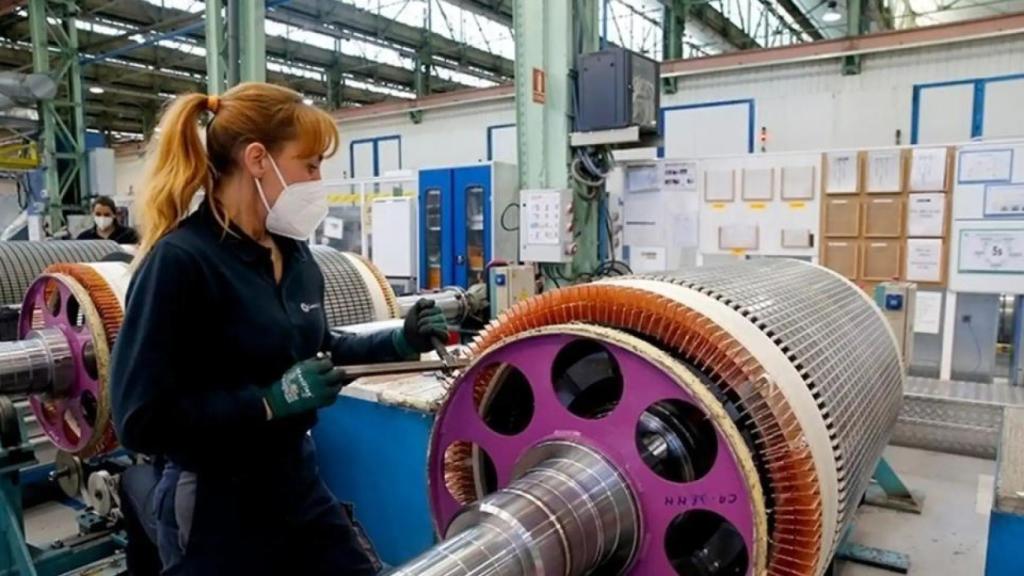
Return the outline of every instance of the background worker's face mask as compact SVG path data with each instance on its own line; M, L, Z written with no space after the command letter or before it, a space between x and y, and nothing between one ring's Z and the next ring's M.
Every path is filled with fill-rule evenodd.
M255 178L255 183L261 199L268 212L266 222L267 230L271 233L299 240L305 240L309 238L328 213L327 192L320 180L289 184L284 179L272 157L268 156L274 171L283 187L274 205L270 206L264 193L260 180Z
M94 222L98 230L105 230L111 227L114 222L114 218L110 216L94 216Z

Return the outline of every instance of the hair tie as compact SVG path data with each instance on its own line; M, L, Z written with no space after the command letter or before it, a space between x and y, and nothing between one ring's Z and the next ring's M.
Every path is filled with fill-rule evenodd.
M207 98L207 108L212 114L216 114L218 111L220 103L220 98L215 95L209 95Z

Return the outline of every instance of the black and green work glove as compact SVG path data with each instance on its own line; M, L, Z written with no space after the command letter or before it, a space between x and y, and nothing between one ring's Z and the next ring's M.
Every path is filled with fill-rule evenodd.
M322 353L318 357L300 362L288 370L281 379L265 390L264 397L268 412L268 419L279 419L315 410L333 404L336 400L341 388L346 382L340 371L335 370L331 359Z
M395 346L400 355L407 357L433 350L432 338L436 338L445 343L448 337L448 329L443 312L431 299L420 299L406 315L402 329L395 331L394 338Z

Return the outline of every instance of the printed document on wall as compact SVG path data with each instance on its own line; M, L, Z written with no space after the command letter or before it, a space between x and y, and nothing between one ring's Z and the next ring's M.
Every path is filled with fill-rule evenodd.
M1024 273L1024 228L1020 229L970 229L960 231L960 244L958 264L960 272L1014 273L1019 274Z
M525 227L529 244L558 245L561 241L561 216L560 195L556 192L542 190L525 192L524 204L523 225Z
M1003 181L1009 181L1012 175L1013 163L1013 150L1009 149L999 150L975 150L967 149L960 151L958 158L957 180L961 183L973 183Z
M660 166L661 170L661 185L664 190L669 191L695 191L697 188L697 163L693 161L663 161Z
M832 194L853 193L858 192L858 152L837 152L827 154L827 172L826 193Z
M915 304L914 331L920 333L939 334L941 323L941 317L943 298L942 292L932 292L919 290L916 295Z
M344 223L343 219L329 216L323 220L323 236L327 238L335 239L339 240L343 239Z
M902 174L901 166L902 162L901 152L897 150L879 150L868 152L867 158L867 177L866 192L871 193L900 192L902 188L901 178Z
M1008 184L1004 185L990 184L985 188L985 198L984 215L988 217L993 216L997 217L1024 218L1024 184Z
M675 214L673 223L674 241L673 245L677 247L697 247L699 243L699 195L695 192L684 192L678 195L675 199L680 202L681 212Z
M924 239L912 238L907 240L906 263L906 280L913 282L940 282L942 278L942 249L943 243L942 239Z
M638 274L643 273L664 272L667 268L667 254L666 248L654 246L632 246L630 249L630 266L633 271Z
M908 236L939 237L943 236L945 227L945 193L917 193L909 195L908 220Z
M947 148L917 148L912 151L909 191L932 192L946 190Z

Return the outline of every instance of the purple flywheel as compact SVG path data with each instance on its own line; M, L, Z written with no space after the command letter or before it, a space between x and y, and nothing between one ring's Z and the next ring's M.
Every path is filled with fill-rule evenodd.
M59 396L47 393L30 395L29 400L33 411L44 432L57 447L68 452L77 453L87 448L96 438L99 417L98 413L102 390L93 332L87 325L81 305L72 288L58 277L44 275L37 279L27 291L19 320L19 338L26 338L31 332L44 328L59 330L67 340L72 358L72 369L67 386Z
M600 452L629 483L641 520L642 539L628 574L650 576L667 576L692 571L702 552L693 550L694 542L709 541L731 549L732 568L719 574L753 574L755 512L742 469L721 431L715 427L689 391L654 362L620 345L573 334L540 334L513 341L485 353L459 380L437 417L430 449L430 498L435 521L442 535L463 505L511 483L518 460L531 448L554 438L584 444ZM473 463L470 480L452 481L452 462L464 461L469 453ZM474 384L482 379L494 381L486 398L478 402L474 397ZM462 458L445 457L450 449L461 450ZM466 498L466 485L474 487L475 493ZM445 459L450 463L446 480Z

